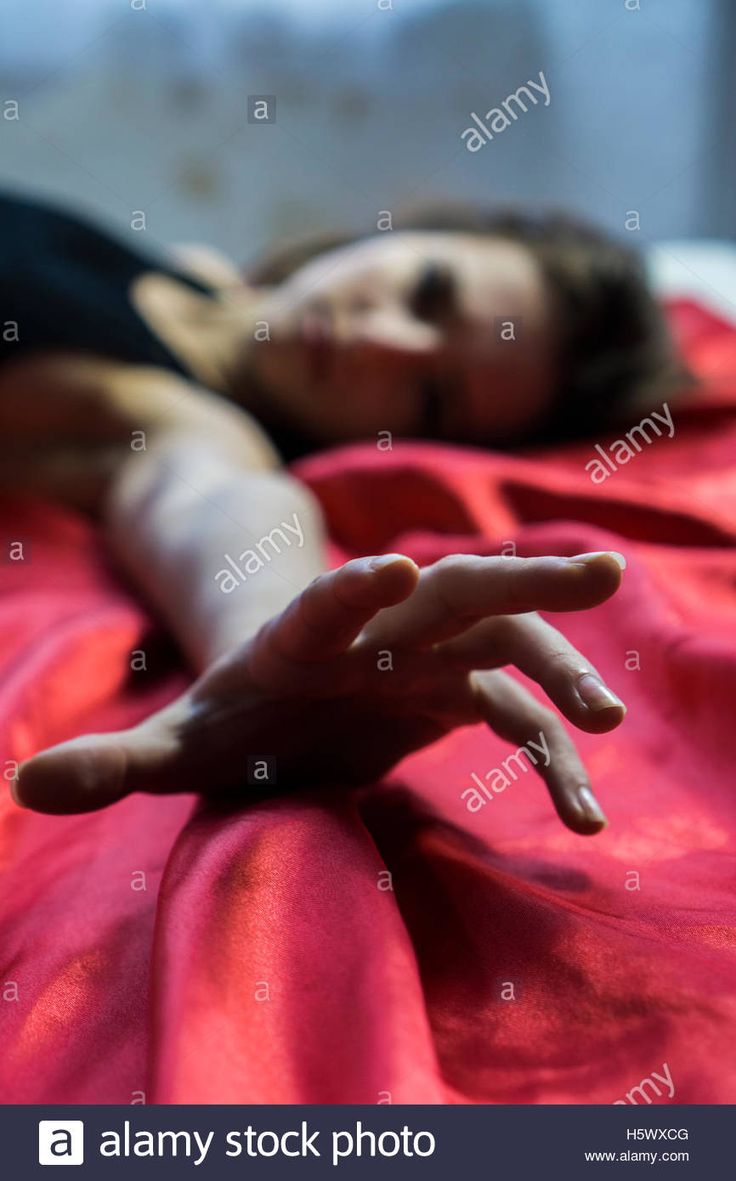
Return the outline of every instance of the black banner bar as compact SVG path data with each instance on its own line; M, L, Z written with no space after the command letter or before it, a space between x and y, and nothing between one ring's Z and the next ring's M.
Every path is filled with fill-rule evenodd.
M380 1176L424 1179L473 1177L514 1181L557 1179L588 1181L609 1176L635 1177L654 1165L656 1176L711 1181L732 1175L734 1108L725 1106L378 1106L144 1106L0 1107L1 1175L17 1181L46 1176L49 1166L61 1165L78 1169L75 1176L106 1180L124 1178L252 1178L267 1181L283 1177L353 1179Z

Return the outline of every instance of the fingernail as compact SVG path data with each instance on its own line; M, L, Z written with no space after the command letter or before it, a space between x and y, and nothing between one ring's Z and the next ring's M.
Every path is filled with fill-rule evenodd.
M589 788L585 787L579 787L577 795L578 803L586 819L590 822L597 825L607 826L609 822Z
M16 805L22 807L24 806L20 798L18 788L18 781L16 777L9 781L9 788L11 797Z
M588 709L595 712L613 708L623 709L626 713L626 708L624 704L598 677L591 673L586 673L577 681L577 689L580 697Z
M603 556L607 556L613 558L622 570L626 569L627 564L626 559L622 554L616 551L596 551L573 556L569 559L571 562L587 564Z
M370 561L370 566L372 570L380 570L401 560L406 560L404 555L396 553L391 553L374 557Z

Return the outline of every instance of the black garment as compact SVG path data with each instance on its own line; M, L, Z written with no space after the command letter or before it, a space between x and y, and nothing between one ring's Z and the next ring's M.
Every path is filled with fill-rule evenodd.
M189 376L184 364L148 326L130 301L131 282L142 273L153 271L170 275L194 290L212 295L212 289L172 267L165 259L139 252L110 234L65 211L41 202L0 193L0 363L30 352L51 349L89 352L133 363L164 367Z

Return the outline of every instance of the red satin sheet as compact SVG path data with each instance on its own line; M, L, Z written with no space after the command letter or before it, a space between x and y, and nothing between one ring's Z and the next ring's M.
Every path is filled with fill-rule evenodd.
M509 747L482 727L468 728L406 761L378 787L346 796L316 792L223 811L189 797L133 797L101 813L64 819L30 814L0 797L0 1100L7 1103L362 1102L613 1103L667 1065L675 1095L649 1093L655 1103L736 1103L733 1045L736 980L736 756L736 333L694 306L680 304L672 314L691 361L708 382L697 410L674 412L675 436L659 439L597 486L585 471L592 443L525 458L425 445L359 446L307 461L299 468L327 509L337 558L381 550L402 550L424 564L452 551L497 554L513 539L522 555L619 548L629 559L622 592L602 608L556 620L630 706L624 725L614 735L577 738L611 825L597 838L579 838L560 826L541 783L529 772L474 814L460 793L511 753ZM166 646L152 644L149 618L109 572L92 529L54 508L5 502L0 511L0 535L31 544L31 561L0 567L0 771L9 777L13 761L78 732L128 726L178 693L186 682ZM130 672L131 651L145 648L149 670Z

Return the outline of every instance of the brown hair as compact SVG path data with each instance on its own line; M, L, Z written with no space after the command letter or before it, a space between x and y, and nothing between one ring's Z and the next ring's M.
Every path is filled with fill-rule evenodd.
M627 417L663 398L676 396L693 379L675 352L662 311L651 290L641 255L612 236L581 219L558 211L536 213L445 204L417 208L394 219L394 229L470 233L507 238L528 247L538 261L555 305L560 338L559 375L550 413L529 435L538 441L586 436L627 421ZM368 236L343 232L319 235L293 242L269 252L247 270L247 280L256 285L277 285L311 259L324 252Z

